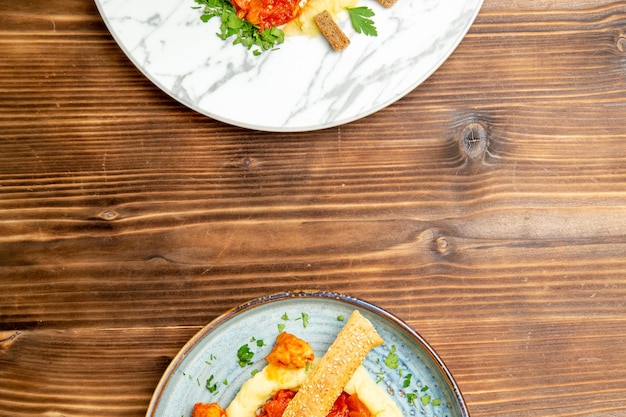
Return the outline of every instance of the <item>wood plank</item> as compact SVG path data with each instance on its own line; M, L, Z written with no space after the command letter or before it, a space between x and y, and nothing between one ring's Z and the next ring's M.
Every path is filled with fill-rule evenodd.
M596 415L618 413L624 408L620 398L626 379L626 369L610 365L622 362L626 337L623 332L625 321L618 319L544 320L520 322L513 319L499 320L495 318L474 327L464 320L416 320L409 323L426 337L454 374L469 404L472 415L526 415L533 412L548 412L554 416ZM158 380L173 357L183 345L200 328L183 326L168 328L139 328L52 330L34 330L18 332L3 332L0 352L0 408L14 416L49 415L99 416L116 415L135 416L143 415ZM607 367L613 369L607 378Z
M448 61L420 87L395 104L363 120L323 131L293 134L253 132L219 123L179 105L142 76L113 41L91 0L0 3L0 225L0 414L14 416L142 416L159 378L175 353L201 327L228 309L259 295L293 289L316 288L349 293L381 305L406 320L432 344L456 377L473 416L616 416L626 414L626 322L626 245L625 50L626 5L615 1L486 1L475 25ZM471 126L487 136L485 151L468 154L463 144Z

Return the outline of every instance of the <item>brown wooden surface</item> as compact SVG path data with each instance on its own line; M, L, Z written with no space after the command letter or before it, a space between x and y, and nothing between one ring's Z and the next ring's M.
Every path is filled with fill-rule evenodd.
M213 121L176 103L143 77L117 46L90 0L0 1L0 416L143 416L153 390L171 358L194 333L220 313L254 297L284 290L314 288L349 293L380 305L407 321L434 347L455 376L473 416L626 416L626 2L609 0L507 1L486 0L474 26L454 54L430 79L399 102L367 118L344 126L310 133L282 134L248 131Z

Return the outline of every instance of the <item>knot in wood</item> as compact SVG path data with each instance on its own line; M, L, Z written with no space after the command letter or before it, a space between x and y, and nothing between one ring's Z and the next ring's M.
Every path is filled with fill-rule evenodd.
M626 37L620 36L617 40L616 45L617 49L621 52L626 52Z
M448 240L444 237L438 237L436 240L436 245L437 249L441 254L446 253L449 249L449 244Z
M462 132L460 140L460 146L463 153L470 159L478 159L482 157L487 150L488 142L488 138L486 130L481 123L474 122L468 125Z
M116 211L112 210L106 210L101 213L100 213L99 217L104 220L109 221L115 220L119 215Z
M251 169L257 166L258 162L255 158L251 157L243 157L240 162L240 166L245 169Z

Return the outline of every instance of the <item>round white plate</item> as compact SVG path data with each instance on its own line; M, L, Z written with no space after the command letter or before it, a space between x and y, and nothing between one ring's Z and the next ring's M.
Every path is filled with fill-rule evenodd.
M448 58L467 32L479 11L483 0L398 0L390 9L385 9L374 0L360 0L359 5L370 7L375 13L374 20L379 34L375 37L355 33L345 11L338 22L351 41L347 49L335 53L323 37L291 36L278 49L255 56L240 45L234 45L217 37L219 21L215 18L204 24L200 19L201 12L194 0L94 0L109 30L121 48L142 73L161 89L186 106L212 118L237 126L266 131L308 131L341 125L369 115L391 104L411 91L426 79Z
M270 351L279 332L285 330L311 343L317 357L321 357L335 338L349 316L356 308L371 322L386 342L370 351L363 365L373 379L383 386L400 408L404 416L445 417L470 417L462 396L448 370L433 350L417 333L401 320L380 308L361 300L333 293L314 291L305 291L272 295L253 300L224 314L205 327L186 344L169 365L155 391L146 415L150 417L190 417L195 402L218 402L224 409L230 403L244 382L252 376L253 370L261 370L266 364L264 358ZM253 353L252 364L243 367L238 364L237 350L246 343ZM398 367L390 367L385 362L393 350L397 356ZM265 343L260 347L256 344L259 339Z

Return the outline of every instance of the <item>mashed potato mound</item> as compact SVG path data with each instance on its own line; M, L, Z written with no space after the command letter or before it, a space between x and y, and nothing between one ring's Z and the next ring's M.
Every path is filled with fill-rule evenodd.
M264 368L253 377L244 383L235 398L226 409L226 416L231 417L256 417L256 411L260 408L277 392L282 389L297 390L303 383L314 366L299 369L279 367L270 364ZM392 398L372 379L361 365L356 371L346 386L345 391L349 394L356 393L361 401L368 409L373 417L403 417L402 413Z
M402 413L395 402L384 390L384 389L373 381L363 366L359 366L344 389L346 393L351 394L356 393L361 401L367 408L370 412L372 417L402 417Z
M302 384L307 377L312 366L303 368L289 368L277 366L270 364L244 383L236 396L226 409L226 413L228 417L255 417L258 409L262 406L277 392L282 389L297 390Z

